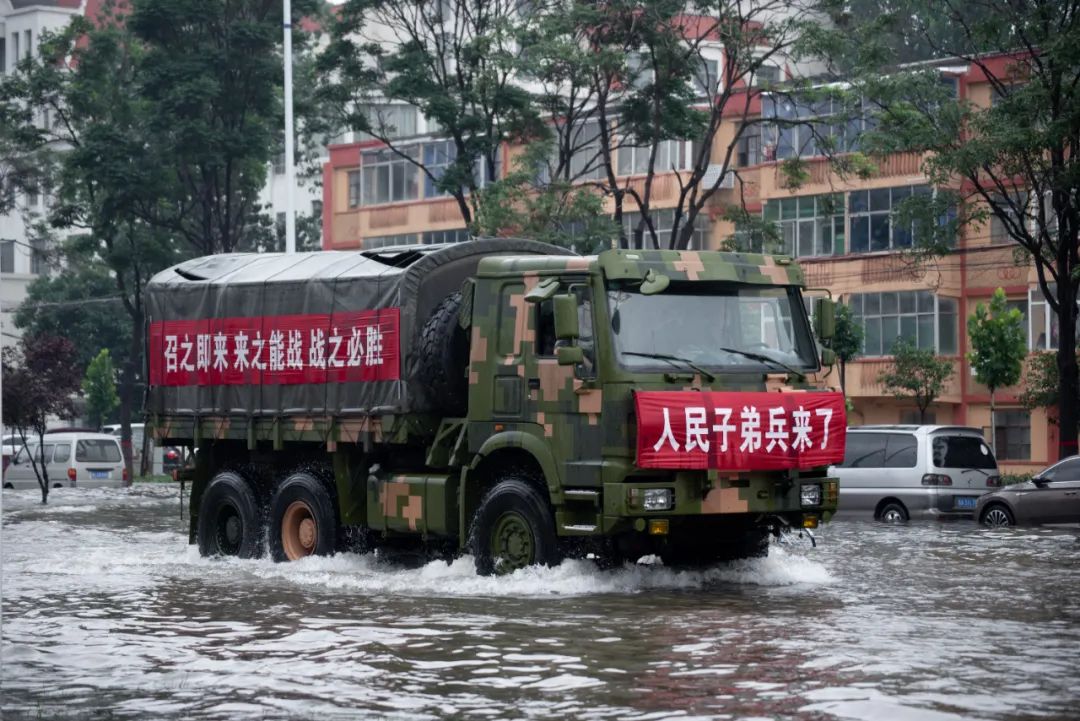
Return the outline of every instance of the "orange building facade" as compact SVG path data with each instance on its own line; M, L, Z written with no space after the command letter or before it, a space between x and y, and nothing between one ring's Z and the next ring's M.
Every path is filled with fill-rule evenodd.
M948 256L915 266L904 252L912 234L891 213L909 194L933 192L921 170L923 159L917 153L899 154L879 160L871 179L839 178L824 157L814 157L812 144L775 132L743 139L735 156L742 189L721 189L710 202L708 218L695 230L693 248L718 249L736 235L736 228L723 219L723 209L741 202L747 210L779 223L784 251L797 257L804 269L809 287L850 305L865 329L864 355L846 365L845 390L852 403L850 425L919 421L913 402L893 399L877 380L890 363L889 348L899 336L952 361L955 370L945 391L928 410L927 422L973 426L990 436L989 392L976 381L965 354L970 350L966 329L967 317L999 287L1004 288L1011 305L1023 311L1030 352L1056 349L1056 325L1038 285L1034 266L1015 264L1012 245L996 223L965 226ZM419 173L414 177L375 141L332 146L324 169L323 240L326 249L365 249L400 243L456 242L469 238L454 198L438 195ZM1057 459L1057 430L1044 411L1027 412L1018 403L1019 387L997 390L997 451L1001 467L1008 472L1033 472ZM951 66L940 71L959 99L983 105L991 102L991 89L978 68ZM678 188L674 172L655 176L652 203L662 230L665 210L677 204ZM783 186L780 162L798 152L807 165L808 180L794 191ZM416 153L426 163L439 160L439 140L416 134ZM734 123L718 131L712 154L720 163L737 128ZM672 142L669 157L688 156L691 146ZM752 112L762 113L762 95L751 100ZM506 168L515 149L505 148L502 167ZM835 368L830 379L839 386L839 373ZM643 182L636 176L626 176L628 184Z

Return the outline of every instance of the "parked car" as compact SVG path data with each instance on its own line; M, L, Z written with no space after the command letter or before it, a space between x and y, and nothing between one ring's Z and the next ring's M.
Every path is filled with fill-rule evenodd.
M887 522L900 522L915 518L972 518L980 496L1000 486L1000 477L993 453L977 429L955 426L921 425L883 425L848 428L845 458L842 464L830 468L830 473L839 479L839 514L846 516L862 514Z
M39 464L46 463L50 486L55 487L86 487L119 486L127 479L118 440L113 436L107 434L79 432L49 433L42 445L35 439L19 450L4 473L4 488L38 488L37 477L30 459L32 454L36 456Z
M976 508L976 518L985 525L995 527L1030 524L1080 523L1080 456L1071 456L1052 465L1036 474L1028 481L1004 487L980 498Z

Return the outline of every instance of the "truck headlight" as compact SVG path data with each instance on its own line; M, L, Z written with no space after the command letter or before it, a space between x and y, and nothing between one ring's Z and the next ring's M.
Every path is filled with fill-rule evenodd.
M638 508L648 511L659 511L670 510L674 504L673 490L669 488L631 488L628 494L628 500L631 508Z
M821 486L817 484L805 484L801 486L800 497L801 505L806 506L817 506L821 504Z

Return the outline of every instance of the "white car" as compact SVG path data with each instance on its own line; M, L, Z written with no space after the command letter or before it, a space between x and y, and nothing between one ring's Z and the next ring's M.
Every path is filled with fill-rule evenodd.
M27 445L18 451L4 472L3 488L38 488L38 482L31 459L31 453L37 456L39 468L41 463L46 463L50 487L88 487L121 486L126 480L126 473L119 443L116 437L108 434L79 432L46 433L43 445L39 446L38 439L28 439Z

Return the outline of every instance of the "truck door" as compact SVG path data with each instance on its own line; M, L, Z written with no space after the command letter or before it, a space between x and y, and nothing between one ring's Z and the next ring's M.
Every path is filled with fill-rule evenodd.
M553 297L533 305L529 324L535 331L535 342L529 345L524 361L527 392L525 405L527 417L542 427L544 436L563 470L565 483L569 486L595 486L600 484L600 469L602 441L600 419L602 393L597 382L592 294L586 278L582 277L562 277L559 293L569 292L577 298L579 335L575 340L557 340L555 332ZM574 365L559 365L555 348L565 344L575 344L583 350L584 362Z

